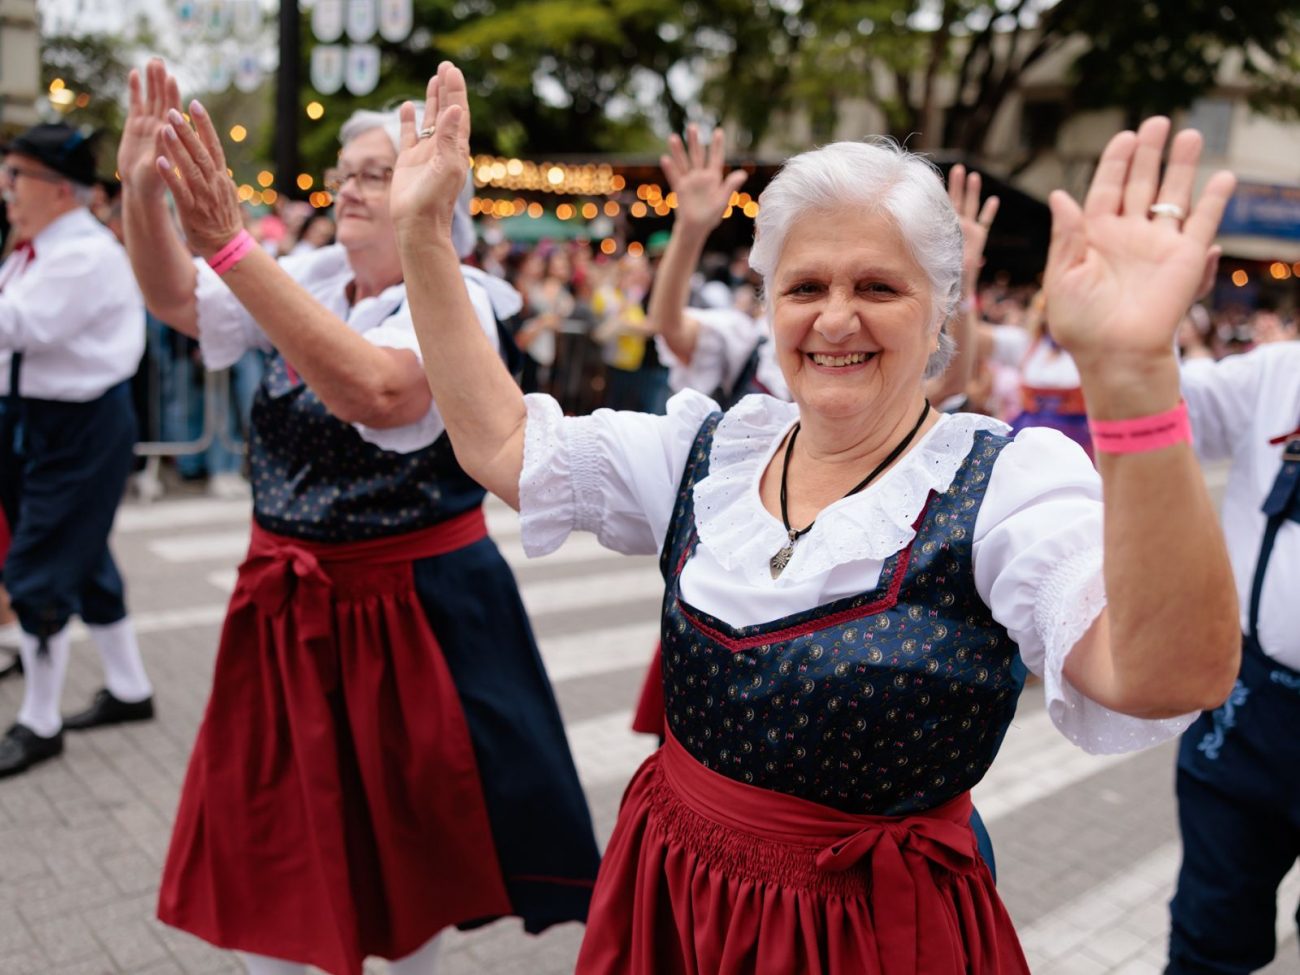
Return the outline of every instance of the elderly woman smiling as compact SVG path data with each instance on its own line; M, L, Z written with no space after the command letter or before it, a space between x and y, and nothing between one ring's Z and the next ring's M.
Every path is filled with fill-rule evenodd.
M1054 237L1046 280L1056 337L1077 358L1097 428L1152 449L1102 455L1099 476L1079 447L1053 431L1027 431L1012 441L1000 423L970 415L937 416L922 398L922 377L936 367L940 324L956 299L962 251L958 220L932 167L890 143L838 144L793 158L763 194L753 264L765 279L777 353L795 403L751 395L722 416L702 394L678 394L665 417L612 412L566 419L549 398L520 396L475 324L450 243L451 212L468 158L468 115L461 73L445 64L431 81L425 118L439 118L433 136L418 139L408 105L391 201L426 373L462 464L486 486L520 508L526 548L541 554L583 529L620 552L659 553L667 586L662 633L669 739L632 779L603 863L577 968L580 973L998 973L1027 971L1017 938L971 836L969 793L995 758L1027 670L1043 675L1051 718L1069 738L1094 751L1133 749L1170 737L1229 691L1237 663L1236 601L1229 566L1183 425L1158 415L1180 404L1172 335L1199 282L1232 176L1215 175L1193 209L1191 195L1200 137L1186 132L1174 139L1163 185L1158 178L1169 122L1157 118L1109 144L1084 207L1054 193Z

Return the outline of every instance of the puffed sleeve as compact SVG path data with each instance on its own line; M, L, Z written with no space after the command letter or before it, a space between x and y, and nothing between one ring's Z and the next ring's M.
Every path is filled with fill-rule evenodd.
M1103 569L1103 515L1100 477L1081 448L1057 431L1031 428L1020 433L997 459L975 527L973 554L976 588L995 618L1018 644L1022 661L1030 671L1042 677L1050 718L1065 736L1091 754L1113 754L1148 747L1179 734L1196 718L1194 714L1172 719L1146 720L1120 714L1084 696L1064 675L1067 656L1106 606Z
M1260 348L1245 354L1231 356L1218 362L1208 359L1187 360L1181 364L1181 385L1191 421L1196 452L1203 460L1229 459L1237 446L1249 442L1242 433L1250 428L1255 412L1264 360Z
M445 425L435 405L431 401L428 411L415 422L398 427L377 428L358 423L353 425L363 439L385 450L407 453L422 449L433 443L445 431ZM408 303L404 302L400 309L377 326L362 334L366 340L379 347L410 351L422 362L422 354L414 329ZM499 338L492 304L485 289L475 281L467 278L466 286L481 327L489 338L494 348L499 348Z
M243 305L205 261L195 258L194 263L197 273L195 293L200 349L205 367L211 371L232 367L251 348L270 353L273 349L270 341Z
M689 363L684 363L675 356L662 337L655 338L661 361L669 367L669 387L675 391L690 389L710 393L733 382L749 358L759 337L752 320L741 311L727 309L687 309L683 314L697 322L698 328L695 348Z
M523 548L531 558L555 551L573 531L592 531L604 547L627 554L656 554L669 526L678 487L694 439L706 417L718 408L714 400L689 389L670 398L666 416L602 409L589 416L565 417L556 401L547 395L531 394L525 398L527 411L523 470L520 481L520 511Z

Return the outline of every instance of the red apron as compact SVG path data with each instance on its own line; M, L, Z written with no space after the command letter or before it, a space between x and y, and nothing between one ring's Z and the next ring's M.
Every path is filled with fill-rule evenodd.
M632 731L662 736L666 734L666 710L663 686L662 661L662 645L657 643L642 687L632 724Z
M254 526L248 558L241 567L222 634L211 696L187 772L159 897L159 918L221 947L314 965L334 975L360 975L365 955L402 958L449 925L506 915L511 912L489 826L472 745L457 692L414 586L412 561L457 550L486 536L481 508L427 529L389 538L346 544L311 543L275 535Z
M647 760L630 784L598 878L576 975L1021 975L1029 969L970 828L971 802L967 793L931 811L906 817L854 815L795 797L749 786L704 768L669 734L665 746Z

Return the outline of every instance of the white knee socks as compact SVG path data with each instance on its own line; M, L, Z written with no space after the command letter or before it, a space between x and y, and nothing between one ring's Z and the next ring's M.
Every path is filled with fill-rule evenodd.
M17 720L40 736L51 737L62 728L60 704L62 690L70 655L70 636L66 626L47 640L47 655L38 654L38 638L24 632L21 636L20 651L24 666L24 696Z
M127 616L112 625L88 625L88 630L100 653L104 669L106 688L119 700L130 703L141 701L153 695L153 688L145 671L133 625Z

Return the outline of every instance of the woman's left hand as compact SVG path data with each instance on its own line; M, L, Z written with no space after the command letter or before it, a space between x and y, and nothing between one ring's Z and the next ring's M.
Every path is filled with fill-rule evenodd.
M1193 206L1192 195L1203 140L1195 130L1183 130L1172 140L1168 165L1161 181L1161 159L1171 126L1167 118L1157 117L1146 120L1136 133L1125 131L1114 137L1103 152L1082 208L1062 190L1051 193L1052 235L1044 281L1048 326L1052 337L1072 355L1083 373L1125 373L1128 365L1137 370L1172 359L1174 337L1181 318L1194 299L1213 254L1212 245L1222 215L1235 187L1235 177L1225 170L1213 174Z
M427 128L417 133L414 104L407 102L401 108L401 150L396 161L390 189L390 212L400 238L413 231L427 229L450 240L455 204L464 185L469 165L470 120L467 89L463 73L450 62L442 62L427 86L423 123Z
M157 135L157 167L173 197L181 224L189 244L204 258L213 256L243 230L242 213L234 182L229 173L219 137L208 113L198 101L191 101L190 106L193 129L177 109L169 110L167 118L169 124L162 126Z

